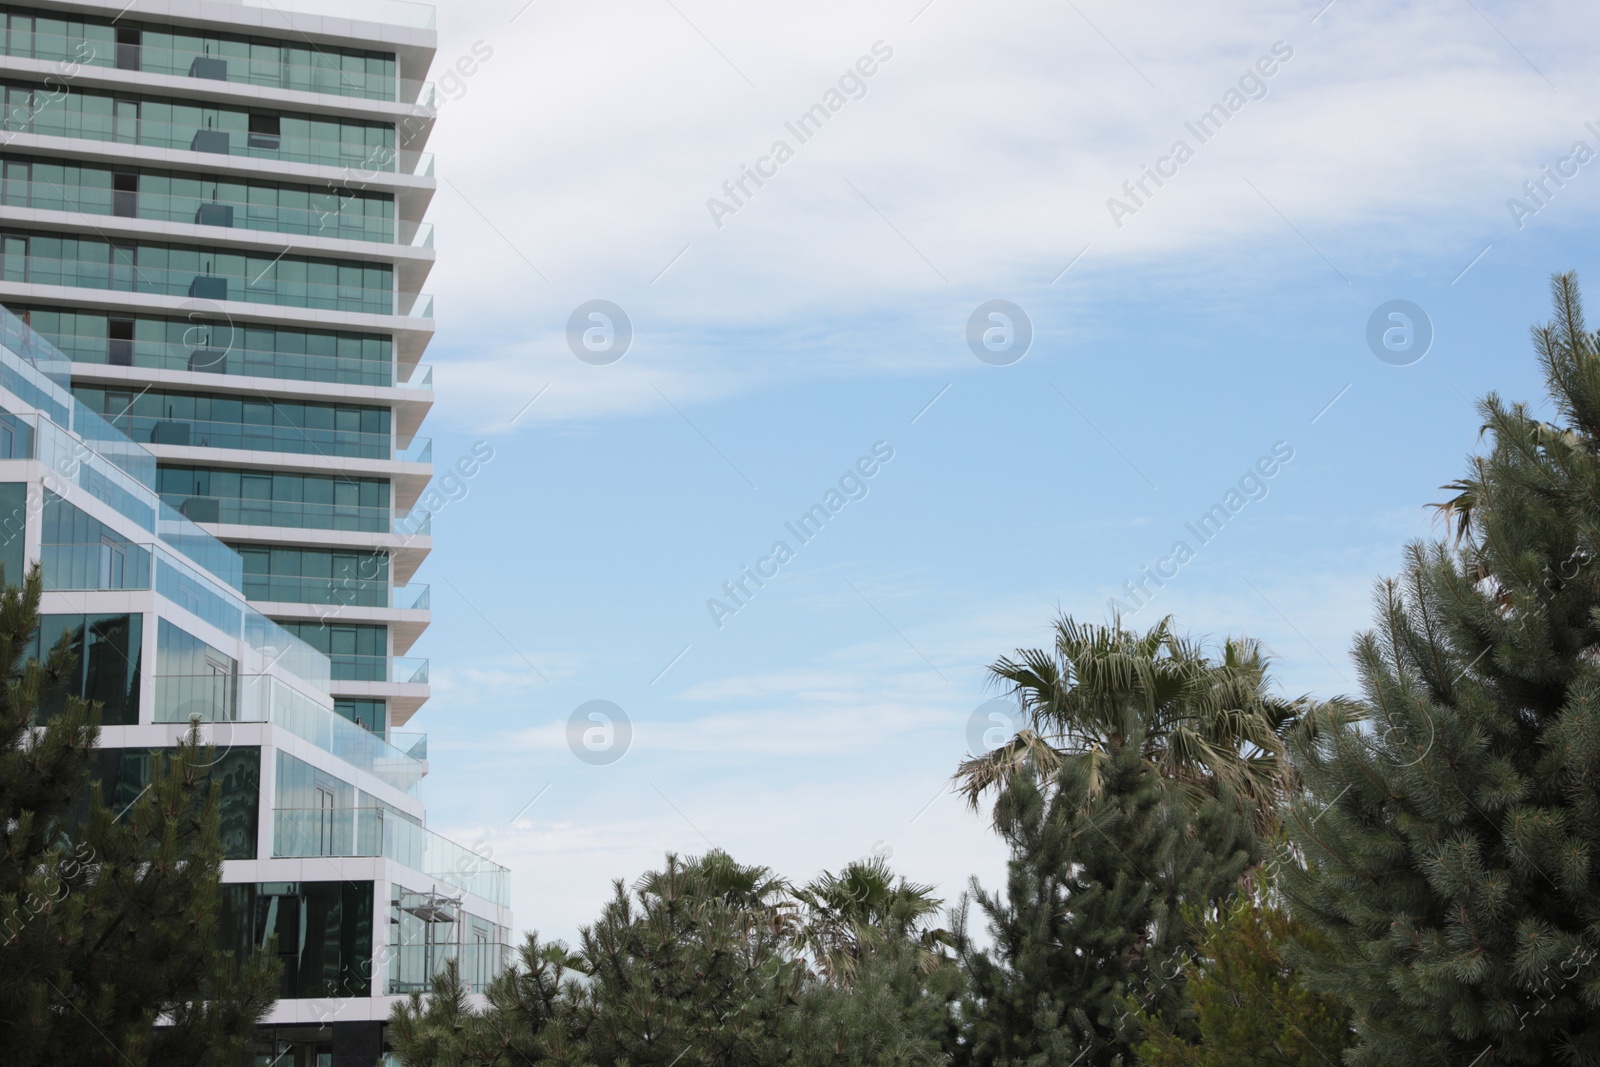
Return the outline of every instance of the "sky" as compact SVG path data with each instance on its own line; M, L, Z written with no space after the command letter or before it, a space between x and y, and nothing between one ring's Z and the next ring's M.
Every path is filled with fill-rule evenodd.
M510 866L517 928L572 941L612 892L664 859L717 847L797 881L874 854L952 903L975 877L992 888L1004 877L1005 849L948 786L955 765L1006 723L985 666L1016 649L1046 645L1056 617L1149 627L1165 615L1197 639L1259 638L1285 696L1359 693L1348 649L1370 620L1373 583L1397 571L1406 542L1443 534L1430 510L1479 444L1478 399L1492 390L1549 414L1527 330L1550 316L1549 276L1563 270L1595 279L1600 185L1600 7L1482 0L1145 3L910 0L792 4L711 0L450 0L439 5L436 237L433 456L449 499L433 517L434 551L416 578L432 585L433 625L412 652L431 659L432 698L408 727L430 733L429 824ZM476 451L493 457L446 484L443 472Z

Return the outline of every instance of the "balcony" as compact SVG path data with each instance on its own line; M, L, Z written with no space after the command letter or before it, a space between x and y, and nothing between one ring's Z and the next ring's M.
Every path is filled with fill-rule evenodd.
M273 813L273 858L354 857L379 857L392 860L455 889L469 893L500 906L509 906L507 869L390 810L375 806L314 809L277 808Z
M28 254L5 254L3 280L29 284L63 286L218 301L226 300L285 307L384 315L396 315L396 295L392 288L284 279L277 275L292 267L337 274L353 269L330 262L283 260L267 263L265 255L257 259L267 268L253 275L242 266L236 275L201 274L194 265L172 268L153 265L154 254L173 252L194 262L246 264L248 256L198 249L149 245L116 250L117 260L64 259ZM431 317L431 298L413 293L401 293L402 306L426 305L426 315L411 313L411 317ZM265 278L267 271L277 271L272 278Z
M4 189L5 206L42 210L75 211L87 215L109 216L382 244L396 244L392 207L385 201L385 215L363 215L359 201L353 211L340 210L348 202L331 193L316 194L328 209L275 206L234 201L201 200L196 197L113 189L97 185L8 180ZM401 246L423 249L433 248L432 223L410 223L403 225Z
M42 577L45 591L147 590L151 588L152 547L132 543L107 541L93 544L48 544L41 546Z
M195 523L297 528L375 533L391 533L403 537L421 536L430 532L431 514L424 512L424 522L413 524L409 516L395 518L388 507L363 507L354 505L164 494L162 500Z
M160 545L107 540L91 544L45 544L41 546L41 574L45 591L151 591L224 632L240 638L271 663L277 663L324 695L328 691L330 667L326 657L248 605L238 592L195 570Z
M207 675L165 675L155 677L155 722L162 723L272 723L403 792L411 793L426 772L426 743L414 735L405 735L406 749L337 714L330 708L286 683L283 678L265 674L211 674Z
M413 439L409 445L402 449L397 449L393 456L394 461L408 463L432 463L432 439L419 437Z
M359 655L334 653L330 655L332 681L377 682L411 685L427 685L429 680L429 660L420 658Z
M274 603L317 604L380 608L389 606L389 584L386 578L366 579L351 577L309 577L294 575L253 574L245 572L242 592L249 600Z
M409 390L428 391L433 391L433 365L418 365L414 368L410 381L395 383L396 387Z
M400 229L400 244L413 248L432 249L434 245L434 228L432 223L416 223L402 222Z
M412 462L427 461L406 459L404 452L394 454L391 434L280 425L169 419L146 416L118 415L107 421L136 442L148 444L247 450L385 460L392 458Z
M396 79L392 72L344 70L336 57L313 51L310 60L302 59L308 48L275 49L252 48L248 41L232 39L208 40L200 50L171 43L179 39L165 34L145 36L140 43L115 43L96 36L51 34L40 28L32 32L30 49L23 51L16 46L29 38L13 28L13 47L7 54L59 59L82 56L81 47L87 44L93 51L83 62L86 66L105 67L168 76L183 76L292 91L311 92L382 101L396 101ZM399 99L432 109L435 98L433 84L408 79L401 82ZM431 19L422 27L420 16L411 16L397 3L400 19L365 19L432 29ZM247 6L313 9L305 3L250 3ZM110 29L93 23L88 29L109 35ZM318 4L314 13L327 14L332 5Z
M105 335L54 334L50 338L74 364L131 367L298 381L323 382L384 388L397 385L392 357L368 358L250 348L244 344L250 331L242 327L231 329L213 324L214 339L203 335L190 341L108 339ZM426 383L399 385L403 388L432 389L431 368L419 366L413 373L413 383L426 372Z

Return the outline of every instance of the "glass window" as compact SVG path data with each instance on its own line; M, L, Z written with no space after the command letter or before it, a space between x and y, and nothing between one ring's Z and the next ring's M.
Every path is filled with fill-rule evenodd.
M184 630L165 618L161 618L158 627L155 721L183 723L197 716L204 722L236 721L238 715L237 694L237 661Z
M208 788L211 781L220 782L220 824L225 860L256 859L260 781L260 748L240 746L218 754L214 763L203 772L202 787ZM120 812L133 802L150 784L154 757L157 753L170 758L177 752L175 748L156 749L98 749L91 753L90 780L99 783L103 802ZM80 810L87 814L86 801Z
M101 725L136 725L139 721L139 684L142 649L142 614L53 614L43 615L29 655L43 660L65 634L76 661L74 675L46 693L41 702L43 715L48 719L63 710L68 696L101 703Z
M219 943L241 959L251 952L265 950L275 936L277 956L283 965L280 998L291 999L370 996L371 985L374 883L370 881L225 884L219 920Z

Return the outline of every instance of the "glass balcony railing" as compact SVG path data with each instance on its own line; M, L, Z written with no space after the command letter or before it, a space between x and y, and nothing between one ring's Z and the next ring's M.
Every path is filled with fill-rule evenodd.
M434 247L434 228L432 223L417 223L403 222L400 228L400 244L410 247L430 249Z
M40 413L26 416L0 411L0 457L35 459L159 540L145 545L102 538L100 545L41 545L42 578L47 588L154 588L158 595L239 639L266 663L277 664L323 695L329 690L328 658L249 606L232 583L242 576L241 556L163 503L155 492L156 457L128 439L70 393L70 361L8 310L0 306L0 384Z
M433 391L433 365L419 365L414 368L411 377L408 381L395 383L397 387L410 390L427 391Z
M389 678L388 657L379 655L335 654L329 653L333 681L372 682L386 682Z
M396 462L415 463L432 463L432 442L431 438L416 437L404 449L397 449L393 457Z
M44 589L71 592L155 590L164 598L224 631L242 638L269 663L280 664L319 691L326 694L330 679L328 659L246 604L235 591L214 581L157 545L107 540L97 544L43 544L39 552Z
M393 518L389 508L321 503L164 494L162 500L196 523L301 528L383 533L391 531L403 535L413 535L411 523Z
M53 335L51 339L74 363L122 366L240 376L383 387L395 385L392 359L372 359L256 349L218 341L216 347L198 347L191 343L153 340L111 341L104 335ZM405 384L405 388L433 388L429 366L426 385ZM242 328L233 331L233 340L238 341L248 332Z
M161 121L143 114L123 127L109 110L103 114L53 108L46 98L41 105L13 107L2 123L7 132L128 143L175 150L294 162L333 167L372 174L393 173L418 153L398 152L390 145L289 135L251 133L241 127L250 118L246 112L220 112L218 117L242 124L238 129L200 127L189 121L179 122ZM382 132L392 139L391 126Z
M431 603L431 588L428 584L412 583L405 586L398 586L393 589L392 606L399 610L429 610Z
M353 211L341 210L346 204L338 195L313 193L313 201L326 201L326 207L291 207L145 192L119 192L107 186L73 185L60 186L50 182L20 181L8 177L3 188L5 206L75 212L87 215L111 216L387 244L395 243L391 204L383 202L384 214L365 215L358 200ZM410 247L432 248L432 224L408 224L410 236L400 243ZM101 171L105 181L109 182L109 172ZM244 195L236 186L233 195Z
M143 294L186 297L211 301L237 301L246 303L382 315L395 315L396 296L390 288L367 288L359 285L272 279L261 276L274 267L270 264L254 277L199 274L193 266L177 269L146 265L139 249L123 262L60 259L10 251L16 242L8 238L0 276L7 282L75 287ZM307 263L308 269L338 272L339 268L332 264ZM224 261L241 257L201 253L207 259ZM419 302L412 294L401 294L402 301ZM353 270L358 278L364 271Z
M429 660L424 658L404 657L392 657L390 661L389 674L389 681L397 684L426 685L429 681Z
M385 579L336 578L254 574L245 572L243 594L250 600L276 603L331 604L361 607L387 607L389 603L389 585Z
M427 659L334 653L329 655L333 681L386 682L397 684L428 685L429 663Z
M390 731L386 736L390 744L403 751L413 759L424 761L428 759L427 738L426 733L394 731Z
M155 679L155 721L159 723L184 723L194 720L206 723L271 723L400 789L409 793L424 776L425 743L421 759L410 753L418 747L413 738L407 751L336 713L320 699L296 689L279 676L263 674L208 674L204 675L158 675Z
M41 546L42 575L45 590L57 591L147 590L151 588L152 546L133 543L109 541L95 544L47 544Z
M386 460L391 458L391 438L389 434L304 427L190 420L163 419L154 417L121 415L108 419L114 426L135 441L144 444L248 450Z
M508 869L482 857L388 808L367 805L347 807L312 809L279 808L274 810L273 857L280 858L341 857L383 857L450 886L500 906L508 906Z
M13 21L5 54L30 58L74 60L88 66L121 69L159 75L195 78L278 89L320 93L382 101L397 100L393 59L370 62L363 55L347 56L306 45L271 45L236 37L204 37L195 33L174 33L153 28L145 30L139 43L118 43L112 24L91 21L83 33L66 35L45 32L42 20L31 33ZM427 107L433 107L432 84L408 80L402 83L400 100L415 100Z

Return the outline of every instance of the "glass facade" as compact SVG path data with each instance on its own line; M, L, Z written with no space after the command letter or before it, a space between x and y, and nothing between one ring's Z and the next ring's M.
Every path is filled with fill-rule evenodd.
M238 665L236 660L162 617L159 621L156 660L156 694L155 721L183 723L196 716L203 722L235 721L239 718Z
M390 904L390 943L388 995L429 992L431 976L442 971L446 962L454 959L467 992L482 993L502 968L510 950L507 929L465 911L458 903L433 893L414 892L395 885Z
M26 507L27 485L20 483L0 483L0 578L15 583L21 581L26 569ZM17 445L18 429L32 430L24 425L19 427L0 425L0 445ZM18 458L10 455L14 448L0 447L0 458ZM29 447L21 455L32 454Z
M269 87L383 100L395 100L395 60L393 54L240 35L208 33L170 27L145 26L128 19L62 18L59 13L17 8L0 8L5 55L79 63L87 66L116 68L174 76L191 76Z
M225 860L256 859L261 766L261 753L258 747L239 747L215 754L215 761L204 773L203 781L220 783L220 826ZM98 749L91 753L91 780L100 785L103 802L119 813L132 804L151 782L155 755L171 758L177 750L173 748L152 749Z
M137 94L109 93L6 80L3 84L5 99L4 128L9 132L122 143L171 149L391 172L396 171L396 125L222 106L210 106Z
M190 719L201 720L216 747L207 780L220 784L225 855L225 870L221 941L241 958L271 948L283 961L282 1005L267 1016L277 1063L292 1044L295 1063L377 1062L383 1048L384 994L421 988L448 961L459 961L468 987L480 991L507 962L508 872L488 856L427 829L416 790L429 765L425 735L390 731L427 700L428 663L390 655L397 633L410 642L429 619L426 585L393 586L392 550L408 572L428 552L428 507L396 523L396 504L431 477L431 444L417 436L398 449L396 410L409 433L432 381L419 360L433 330L431 302L410 291L431 265L432 231L419 220L433 193L431 158L420 154L432 124L431 99L416 81L438 45L430 25L396 0L360 0L348 11L298 2L286 23L262 0L170 12L206 28L153 24L144 8L0 0L0 138L0 284L32 303L0 310L0 458L32 461L0 487L0 563L12 577L37 553L49 596L32 652L69 646L78 664L50 698L58 708L74 693L102 705L108 748L94 753L94 777L113 806L134 803ZM381 39L368 42L348 16L384 20ZM297 32L299 14L324 16L312 44ZM251 543L226 546L206 528L236 527ZM337 998L315 1025L302 998ZM375 106L369 101L420 100L423 108ZM281 624L260 613L263 606L293 618ZM216 246L262 246L262 254Z
M142 443L386 459L392 456L389 408L256 397L182 393L97 386L75 386L74 392L85 405L133 439Z
M30 655L44 660L64 635L76 660L75 676L62 679L43 696L41 711L47 718L64 709L67 697L74 696L102 704L101 723L106 726L138 724L143 620L142 614L44 614Z
M383 479L276 472L185 467L163 467L158 470L158 490L167 504L197 522L381 532L391 529L390 483Z
M275 949L283 968L279 997L290 999L370 996L373 938L372 935L374 883L346 880L322 882L277 882L224 885L218 941L238 959L268 948L276 936Z
M284 627L312 647L329 656L333 680L366 681L387 681L389 677L388 633L385 625L335 622L286 622Z
M244 593L248 599L275 602L383 607L388 605L388 558L385 553L334 549L307 549L273 546L235 545L244 562Z
M301 234L334 239L393 242L395 230L393 197L387 194L181 174L162 171L117 168L6 155L0 157L0 199L6 206L239 228L250 230Z
M13 309L75 362L376 386L394 385L393 344L390 336L255 325L211 318L196 313L180 318L26 306Z
M336 697L334 704L336 713L345 718L377 734L388 736L388 722L386 702L380 699L365 699Z
M43 526L41 550L42 577L45 590L133 590L150 588L152 556L149 546L135 543L49 491L44 491Z
M392 269L389 265L296 256L236 252L135 241L122 242L9 229L0 232L0 277L9 282L74 287L388 315L395 312Z

